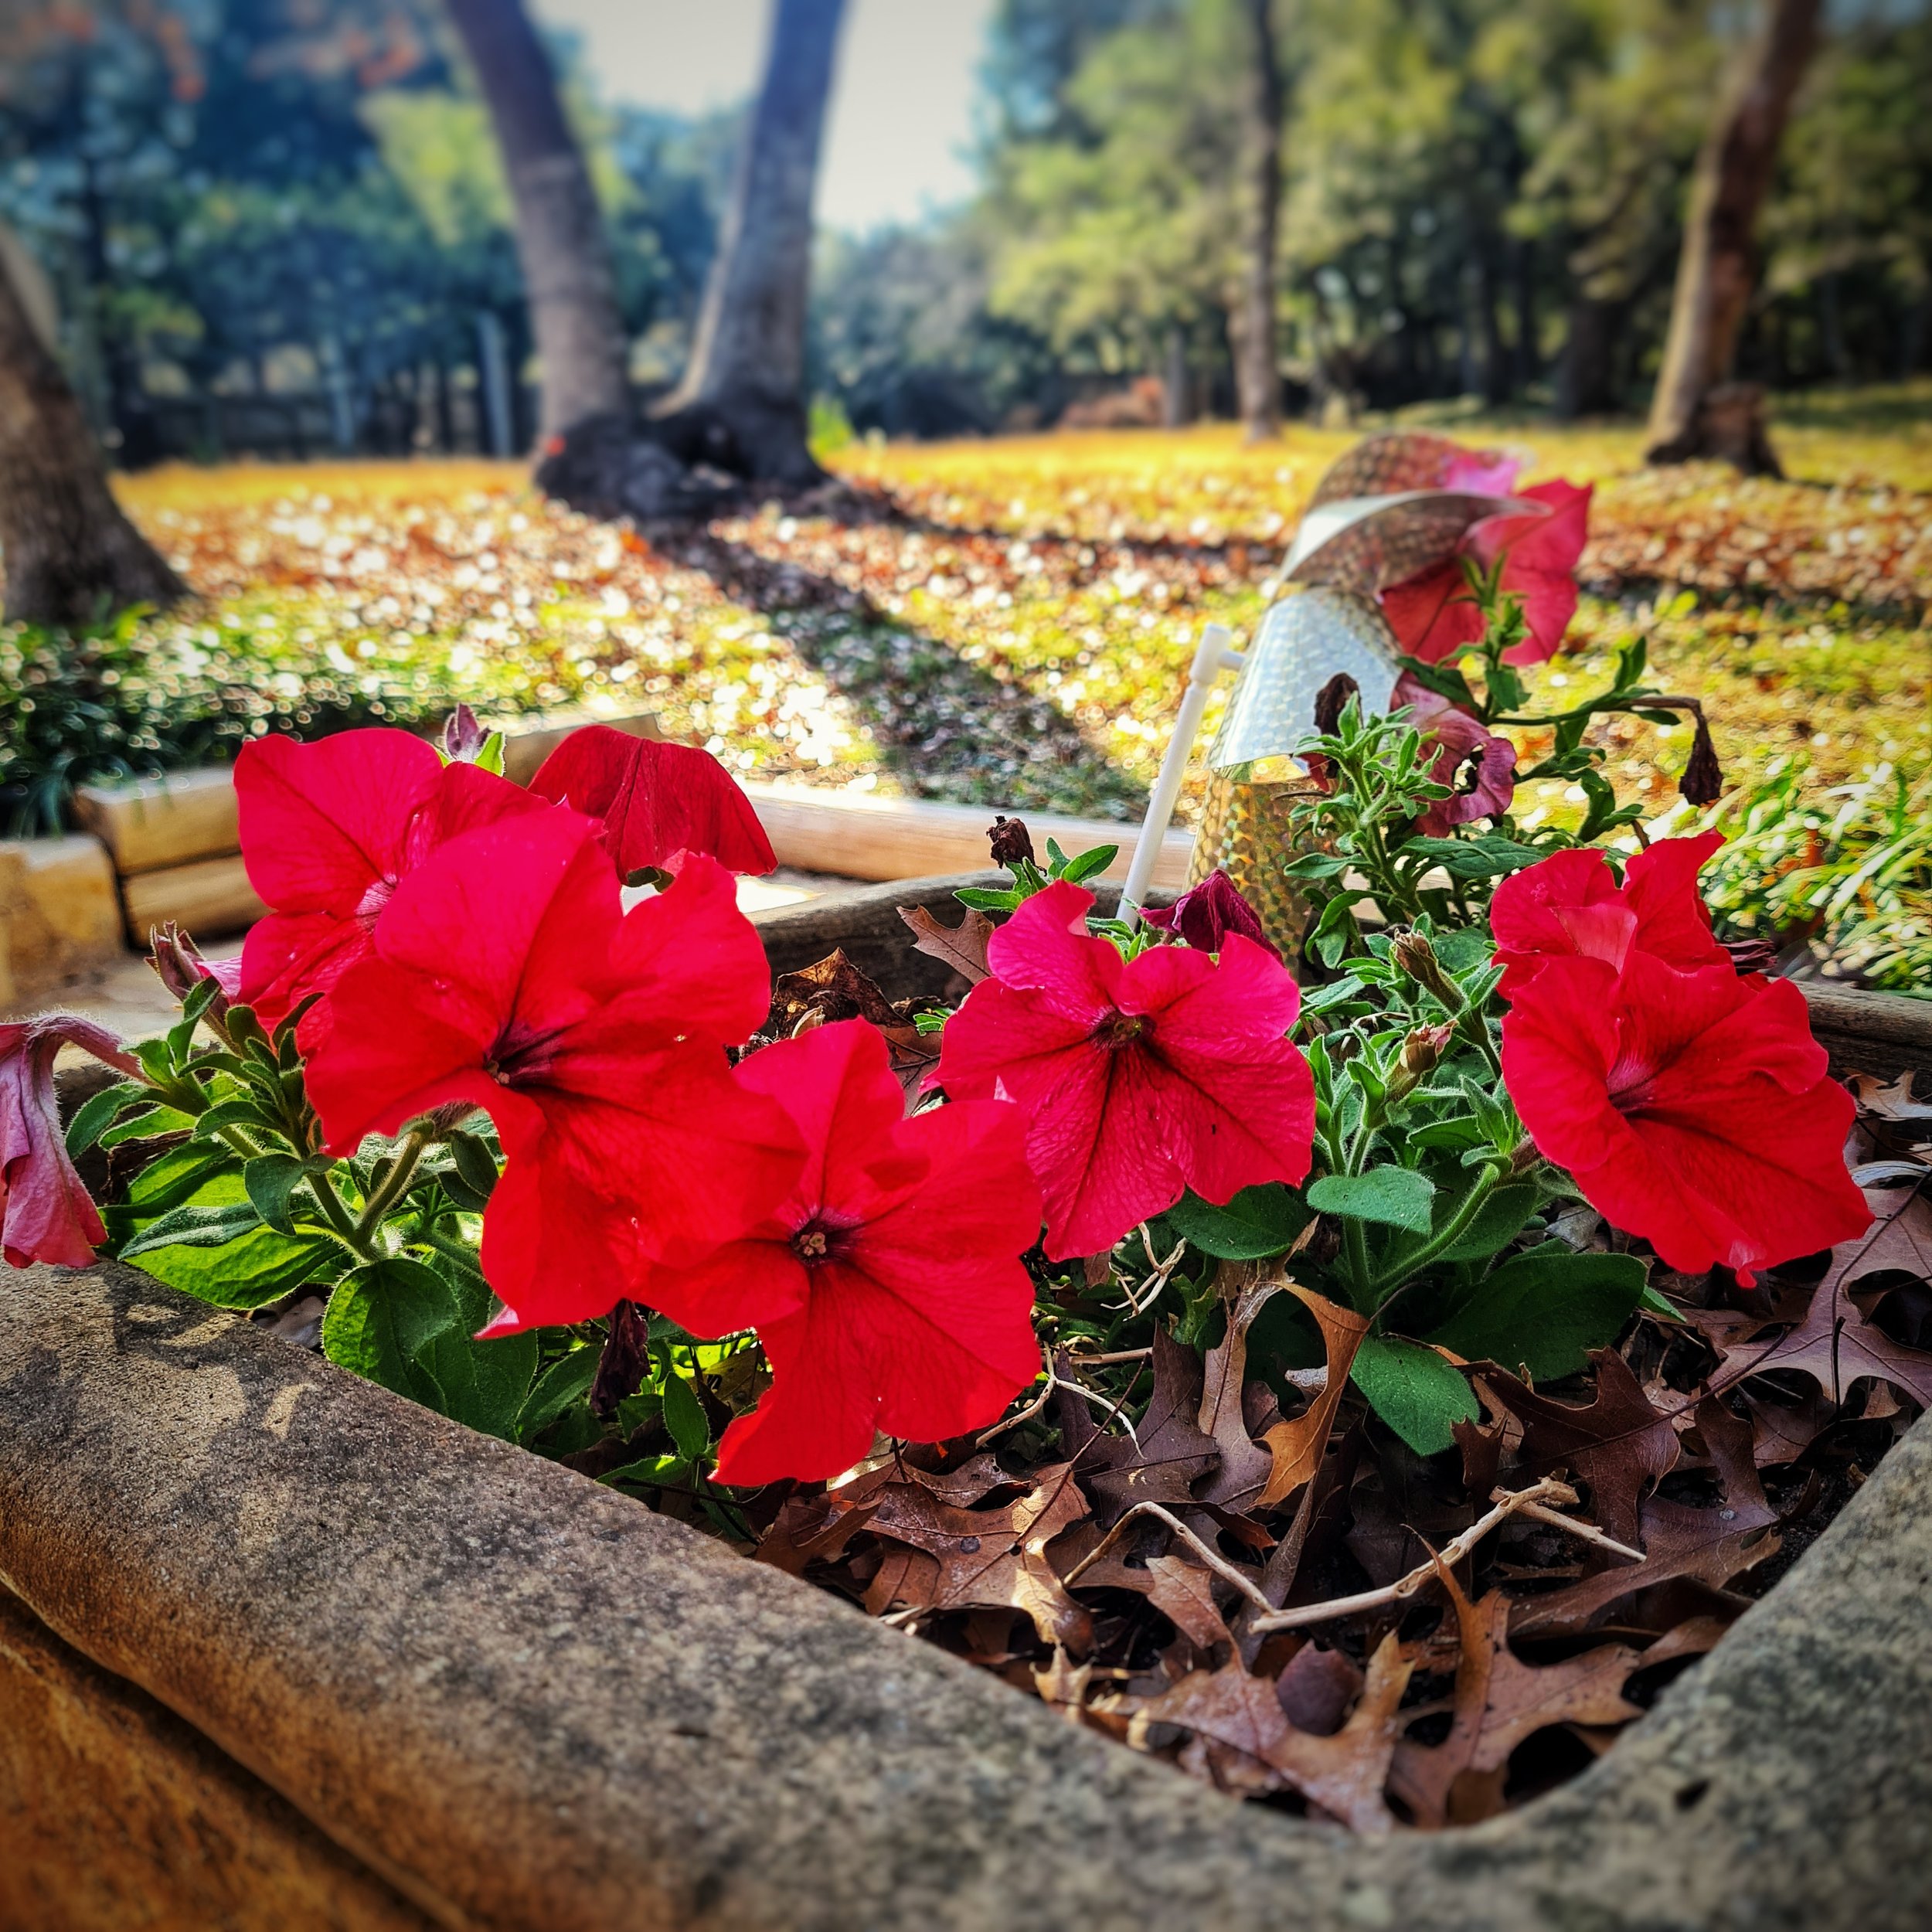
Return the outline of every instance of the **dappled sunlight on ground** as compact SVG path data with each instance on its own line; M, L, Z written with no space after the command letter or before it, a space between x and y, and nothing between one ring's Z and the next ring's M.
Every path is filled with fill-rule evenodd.
M318 661L371 690L466 699L489 709L654 708L668 730L708 743L742 774L1125 818L1140 810L1199 623L1250 627L1266 605L1285 539L1318 478L1354 434L1292 426L1277 443L1244 449L1233 428L1068 434L940 444L849 447L832 461L855 489L825 515L791 515L776 504L661 546L544 505L517 465L475 461L174 468L122 482L123 498L205 596L202 606L151 627L161 647L256 664L270 679ZM1465 439L1523 448L1536 468L1598 485L1583 601L1566 655L1537 676L1550 698L1573 702L1634 631L1648 634L1654 675L1706 702L1732 775L1745 779L1796 754L1828 783L1883 760L1926 764L1932 562L1932 385L1788 404L1776 437L1794 480L1747 482L1710 465L1645 472L1635 426L1559 429L1543 422L1440 423ZM1624 719L1608 728L1611 777L1624 794L1667 801L1689 738ZM1562 813L1570 802L1556 795L1525 806Z

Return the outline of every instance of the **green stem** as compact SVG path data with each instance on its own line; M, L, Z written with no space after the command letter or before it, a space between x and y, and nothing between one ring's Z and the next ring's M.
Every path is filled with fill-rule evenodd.
M366 1200L355 1225L358 1236L367 1238L406 1190L428 1141L428 1135L420 1130L413 1130L396 1151L386 1174Z
M453 1240L432 1228L425 1228L413 1238L464 1266L481 1279L484 1279L477 1250L462 1243Z
M1369 1294L1372 1305L1386 1306L1394 1291L1417 1275L1463 1237L1504 1171L1500 1163L1487 1168L1460 1203L1447 1224L1418 1250L1403 1257L1388 1273L1369 1284Z
M363 1237L349 1211L337 1194L327 1172L315 1172L308 1177L322 1217L340 1240L364 1261L372 1261L380 1258L372 1245Z

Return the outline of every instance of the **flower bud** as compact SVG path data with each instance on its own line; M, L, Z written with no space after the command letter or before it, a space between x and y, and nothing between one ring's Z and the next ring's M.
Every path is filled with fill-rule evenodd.
M1029 835L1022 821L998 815L988 834L991 847L991 855L995 863L1012 869L1022 863L1037 863Z
M203 980L215 981L217 988L204 1013L212 1024L219 1025L239 992L240 961L237 959L212 964L202 956L195 942L175 922L169 921L151 930L151 951L147 961L171 995L178 1001L185 1001Z
M1451 1010L1461 1010L1462 997L1440 964L1427 936L1417 931L1406 930L1396 934L1391 942L1391 954L1399 968L1416 982Z
M1268 936L1258 914L1223 869L1217 869L1168 908L1145 908L1143 915L1147 924L1176 935L1192 948L1218 954L1229 934L1238 934L1260 945L1279 958L1279 949Z
M1401 1055L1401 1066L1417 1080L1433 1071L1445 1056L1455 1030L1452 1022L1417 1026L1406 1035Z
M460 702L447 720L442 733L441 747L445 757L453 763L474 763L480 757L489 736L469 706Z
M1701 710L1695 713L1695 733L1691 753L1679 781L1679 793L1686 803L1704 808L1716 803L1723 793L1725 781L1709 730Z

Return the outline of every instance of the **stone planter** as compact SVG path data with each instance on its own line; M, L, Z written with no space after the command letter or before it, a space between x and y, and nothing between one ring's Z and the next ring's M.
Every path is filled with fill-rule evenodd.
M1913 1932L1932 1920L1932 1425L1920 1424L1787 1577L1584 1777L1520 1811L1463 1832L1371 1842L1226 1799L1053 1714L985 1674L553 1464L467 1431L124 1267L34 1269L0 1284L0 1928L325 1926L892 1932L1402 1927L1410 1932L1685 1932L1723 1927ZM760 918L781 971L842 943L861 964L886 957L899 903L945 901L951 879Z

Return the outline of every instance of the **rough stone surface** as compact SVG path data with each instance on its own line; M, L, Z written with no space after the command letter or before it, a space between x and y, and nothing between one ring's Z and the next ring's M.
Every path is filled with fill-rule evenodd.
M12 1932L155 1932L174 1927L208 1932L285 1932L294 1926L326 1932L423 1932L425 1917L316 1831L287 1804L138 1689L101 1671L63 1644L5 1590L0 1589L0 1926Z
M991 1678L566 1471L464 1431L125 1270L28 1271L0 1288L0 1577L63 1638L179 1713L446 1924L526 1928L809 1928L811 1932L1109 1932L1208 1927L1406 1928L1407 1932L1917 1931L1932 1918L1932 1431L1915 1431L1784 1583L1589 1774L1524 1811L1464 1832L1370 1843L1226 1800L1052 1714Z

